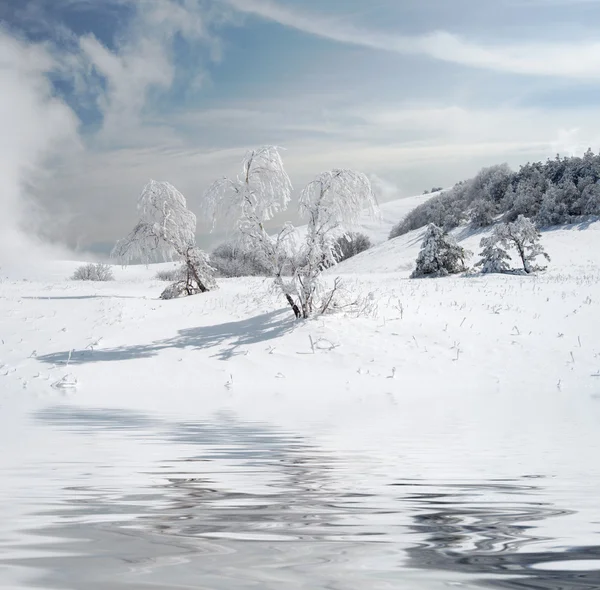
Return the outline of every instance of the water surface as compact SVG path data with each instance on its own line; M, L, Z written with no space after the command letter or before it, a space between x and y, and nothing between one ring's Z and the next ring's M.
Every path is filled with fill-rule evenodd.
M431 451L409 456L406 439L388 432L385 445L336 445L320 432L312 436L284 430L264 422L245 421L230 412L196 422L125 411L55 406L34 412L31 426L40 434L36 450L2 472L3 523L0 527L0 587L80 589L275 589L288 588L364 590L459 588L557 589L600 589L600 504L593 490L600 492L598 475L593 469L581 480L543 461L535 472L506 474L520 469L515 449L497 449L506 455L508 468L454 475L446 453ZM447 438L447 445L456 445L456 457L465 451L459 437ZM490 465L502 464L501 457L490 457Z

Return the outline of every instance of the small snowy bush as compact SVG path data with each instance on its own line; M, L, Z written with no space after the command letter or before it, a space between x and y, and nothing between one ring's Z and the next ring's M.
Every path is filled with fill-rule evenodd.
M185 266L179 266L179 267L171 269L159 270L156 274L154 278L161 281L170 282L181 280L185 277Z
M416 267L410 278L431 277L440 277L465 271L465 259L471 254L456 243L455 239L434 224L429 224L416 262Z
M336 245L337 249L335 256L337 262L341 262L371 248L372 244L368 236L359 232L349 232L348 234L337 239Z
M261 257L260 253L236 244L229 242L219 246L210 254L210 264L215 270L218 276L227 278L251 276L271 276L272 270L267 262Z
M78 267L75 271L71 278L73 280L102 281L110 281L114 280L112 268L108 265L99 263L98 264L90 263Z

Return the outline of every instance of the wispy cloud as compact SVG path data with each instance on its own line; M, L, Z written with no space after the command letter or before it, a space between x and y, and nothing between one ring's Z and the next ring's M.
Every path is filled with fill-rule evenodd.
M575 40L571 43L532 42L503 44L499 43L481 44L444 31L436 31L426 35L410 36L371 30L313 13L303 12L266 0L222 0L239 11L257 16L323 38L347 44L403 54L421 54L437 60L467 66L519 74L585 79L600 79L600 41L585 41Z
M84 94L94 87L98 107L103 117L103 139L113 141L140 127L140 118L148 102L149 94L154 90L168 91L173 83L177 68L174 44L177 39L184 39L197 52L197 44L202 43L213 60L220 56L219 40L210 31L208 15L202 11L195 0L157 0L133 3L129 0L110 0L117 4L135 6L135 15L125 30L119 34L112 48L107 47L94 34L86 34L78 40L79 52L66 58L67 69L72 68L70 73L78 82L77 87ZM202 69L197 69L187 84L198 86L203 74ZM93 84L94 75L104 79L104 84Z

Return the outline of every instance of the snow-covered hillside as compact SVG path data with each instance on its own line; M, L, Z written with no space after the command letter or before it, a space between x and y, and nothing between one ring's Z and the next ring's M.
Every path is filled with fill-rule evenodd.
M296 323L282 298L270 291L270 281L262 279L233 279L220 281L220 289L207 294L168 302L157 300L164 284L153 279L157 267L115 268L116 281L102 284L67 281L75 263L47 263L40 275L32 274L27 281L4 279L0 285L1 366L0 373L5 398L27 395L51 397L61 390L60 379L76 382L77 398L123 404L170 405L175 397L189 404L189 383L197 384L204 403L219 403L225 393L233 391L244 398L284 394L299 403L310 392L328 396L404 395L435 396L437 391L507 391L527 386L536 391L550 392L561 382L561 387L579 393L596 391L599 382L590 376L600 370L595 332L600 319L600 223L585 228L569 226L544 233L543 242L553 259L547 272L528 277L497 275L418 280L407 280L419 248L421 232L417 231L375 247L333 269L330 278L343 273L349 298L363 297L360 311ZM480 235L469 235L462 244L477 252ZM310 339L319 344L313 352Z
M364 214L360 224L360 231L364 232L371 240L375 244L379 244L384 242L388 239L391 229L416 207L439 193L433 193L416 196L403 198L385 202L380 205L380 214L376 220Z
M361 217L358 225L355 230L367 235L373 244L380 244L388 240L391 229L416 207L439 193L431 193L415 196L402 198L393 200L380 204L378 215L374 217L365 212ZM296 228L298 236L305 236L306 226L303 225Z

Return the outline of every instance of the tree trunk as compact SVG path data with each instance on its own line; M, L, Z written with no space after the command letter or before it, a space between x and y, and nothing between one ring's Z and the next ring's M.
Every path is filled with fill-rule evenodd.
M280 273L276 273L274 279L275 277L275 283L280 289L283 293L288 303L292 309L296 319L300 318L302 314L298 306L290 294L286 292L283 282L283 280Z
M199 277L196 269L194 266L193 262L190 258L186 253L185 261L187 268L187 276L188 278L186 288L187 286L188 294L189 295L193 294L189 290L193 289L193 285L192 281L195 281L196 284L201 293L205 293L209 290L203 283Z
M286 299L288 303L292 309L297 320L301 317L301 313L300 310L297 305L289 294L285 294Z
M527 261L526 258L525 254L524 249L518 242L517 244L517 249L520 257L522 261L524 270L527 274L531 272L530 266Z

